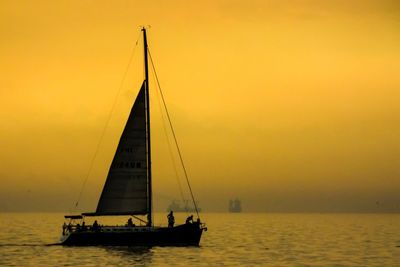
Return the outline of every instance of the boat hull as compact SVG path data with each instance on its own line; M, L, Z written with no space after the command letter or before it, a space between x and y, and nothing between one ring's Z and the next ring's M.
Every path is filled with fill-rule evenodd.
M169 228L171 227L104 227L96 231L75 231L61 237L61 244L67 246L94 246L98 245L113 246L198 246L200 242L201 236L204 229L198 224L187 224Z

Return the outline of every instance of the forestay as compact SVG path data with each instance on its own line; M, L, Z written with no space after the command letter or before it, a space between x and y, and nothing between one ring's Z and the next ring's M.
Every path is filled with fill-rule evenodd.
M115 155L108 173L107 179L104 187L97 207L96 214L103 215L112 214L116 215L121 214L146 214L149 212L148 201L148 184L146 146L146 121L145 98L145 84L144 82L133 106L124 130L120 139Z

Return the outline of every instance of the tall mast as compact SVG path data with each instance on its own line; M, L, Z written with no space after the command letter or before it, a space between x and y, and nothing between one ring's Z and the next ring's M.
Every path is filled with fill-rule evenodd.
M152 188L151 157L151 153L150 130L150 111L149 90L148 67L148 51L146 31L145 27L142 28L143 33L144 47L144 56L145 78L145 90L146 112L146 120L147 124L146 126L147 130L147 134L146 138L147 142L147 161L148 181L148 204L149 212L147 218L148 226L152 226Z

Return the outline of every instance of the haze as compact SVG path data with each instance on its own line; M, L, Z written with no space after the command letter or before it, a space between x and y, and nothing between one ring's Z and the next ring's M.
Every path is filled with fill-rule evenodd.
M173 1L20 1L2 0L0 6L0 211L68 211L75 205L140 32L140 25L152 25L148 32L150 48L184 156L196 198L204 211L226 211L229 198L241 198L245 212L400 212L400 6L397 1L267 1L260 0ZM109 165L127 116L139 89L143 73L141 38L135 52L91 172L84 187L78 210L94 211ZM152 93L152 132L155 209L163 212L171 200L180 198L179 188L166 141L153 78L150 82ZM181 186L186 188L180 171Z

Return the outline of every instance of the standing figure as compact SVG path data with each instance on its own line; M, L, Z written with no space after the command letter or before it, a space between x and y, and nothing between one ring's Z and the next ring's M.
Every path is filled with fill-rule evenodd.
M62 234L65 235L66 233L67 226L65 222L64 223L62 227L62 231L63 229Z
M174 225L175 221L172 209L168 215L167 214L168 222L168 227L171 227L171 229Z

